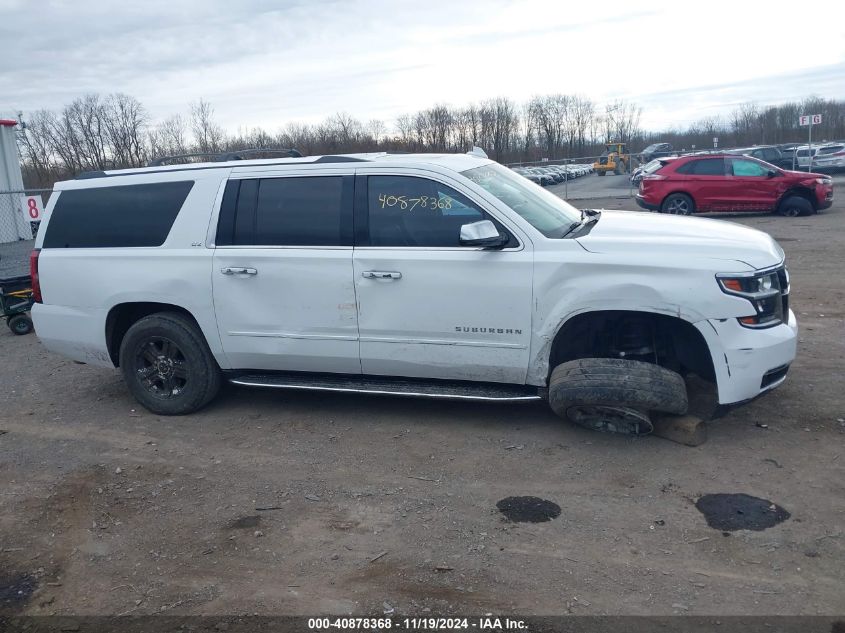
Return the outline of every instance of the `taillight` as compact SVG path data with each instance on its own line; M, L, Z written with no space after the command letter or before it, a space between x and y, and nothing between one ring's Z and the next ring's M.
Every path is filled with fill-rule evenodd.
M32 290L32 297L35 302L42 303L42 296L41 292L38 268L38 262L40 251L40 249L34 249L30 254L30 271Z

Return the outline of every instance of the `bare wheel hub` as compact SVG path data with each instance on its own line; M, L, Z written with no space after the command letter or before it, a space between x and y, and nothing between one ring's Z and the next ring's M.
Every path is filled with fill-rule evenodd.
M579 405L568 408L566 412L569 419L576 424L595 430L630 435L646 435L652 432L653 426L647 414L641 411L632 408L621 406L595 405Z

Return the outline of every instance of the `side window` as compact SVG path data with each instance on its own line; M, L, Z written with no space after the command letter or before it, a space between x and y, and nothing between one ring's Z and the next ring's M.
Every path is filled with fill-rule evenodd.
M351 245L351 176L348 187L344 187L344 176L315 176L311 177L283 177L230 181L227 186L218 224L217 245L292 246L328 246Z
M466 197L446 185L424 178L405 176L369 176L368 181L368 219L371 246L444 247L460 247L459 237L462 225L492 218ZM501 233L506 233L505 229L494 222Z
M732 167L732 172L734 176L766 177L768 174L768 169L755 161L740 159L734 159L731 161Z
M720 176L724 175L724 160L721 158L712 158L710 159L700 159L688 162L677 169L676 173L692 175L715 176Z
M194 181L180 181L90 188L62 191L54 208L43 242L43 248L157 247L164 243L181 208L193 186Z

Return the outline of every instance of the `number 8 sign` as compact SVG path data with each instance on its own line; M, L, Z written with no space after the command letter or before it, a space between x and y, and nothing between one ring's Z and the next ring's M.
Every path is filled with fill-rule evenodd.
M25 221L30 222L36 222L42 220L43 210L43 203L40 195L35 195L33 196L23 196L20 200L21 208Z

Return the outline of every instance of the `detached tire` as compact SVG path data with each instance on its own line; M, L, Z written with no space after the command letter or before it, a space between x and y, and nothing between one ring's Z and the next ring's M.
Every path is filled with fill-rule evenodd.
M13 333L17 335L25 335L33 331L33 324L30 318L24 314L19 314L10 318L7 323L8 326Z
M192 321L179 313L163 312L147 316L134 323L127 331L121 343L119 356L120 366L129 390L139 403L154 413L162 415L182 415L195 412L213 399L219 391L221 383L220 370L202 334Z
M636 435L646 434L651 431L651 423L648 417L649 412L660 412L680 415L686 413L688 405L686 386L682 377L677 373L650 363L620 359L587 358L559 364L552 373L549 385L549 404L556 414L577 424L599 430L606 430Z
M778 213L785 217L794 217L810 215L814 212L814 208L810 201L803 197L799 196L790 196L783 200L778 207Z

